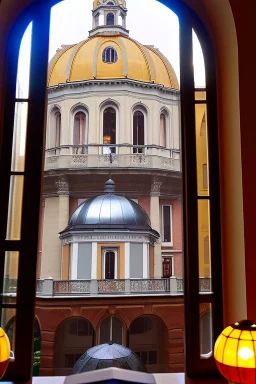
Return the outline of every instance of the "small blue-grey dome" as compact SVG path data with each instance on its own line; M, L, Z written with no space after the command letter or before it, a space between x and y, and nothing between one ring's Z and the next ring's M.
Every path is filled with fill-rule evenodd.
M105 184L105 194L91 198L81 204L76 210L71 217L68 225L66 228L61 234L68 231L79 231L97 229L120 229L136 231L141 231L146 230L154 233L157 238L159 235L156 231L152 230L150 220L144 209L135 202L130 199L114 194L115 186L114 182L110 179Z
M143 372L147 373L146 367L137 355L130 349L121 345L115 343L109 342L111 343L98 345L91 348L86 351L78 360L75 364L70 374L71 375L80 373L85 372L112 367L120 368L134 371Z

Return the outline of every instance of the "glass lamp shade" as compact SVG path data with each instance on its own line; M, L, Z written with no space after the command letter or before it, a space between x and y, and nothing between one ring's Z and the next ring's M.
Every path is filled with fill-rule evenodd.
M111 142L111 137L109 136L104 136L103 139L103 143L106 144L110 144Z
M6 370L10 360L14 361L13 360L13 355L11 358L10 344L9 340L4 330L0 327L0 380L4 374Z
M218 368L220 372L225 378L234 383L252 384L256 384L256 325L252 322L248 320L243 320L225 328L216 341L214 348L214 357Z

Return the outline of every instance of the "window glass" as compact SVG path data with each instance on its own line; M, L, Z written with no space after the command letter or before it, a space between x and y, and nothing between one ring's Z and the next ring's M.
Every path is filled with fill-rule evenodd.
M85 129L86 117L84 113L83 112L79 112L75 114L74 119L74 124L73 143L75 145L81 145L85 144Z
M163 113L161 113L160 118L160 146L162 146L166 147L166 115Z
M15 353L16 330L16 309L12 308L3 308L1 312L1 326L5 331L9 339L10 343L11 350Z
M123 326L122 322L118 319L114 317L108 317L102 321L100 325L99 334L99 344L107 343L111 341L118 344L123 344Z
M110 26L113 25L114 25L114 18L115 18L113 13L108 13L107 16L106 21L106 25Z
M201 196L205 195L209 195L208 178L208 136L207 113L207 108L206 104L199 103L195 105L196 124L196 144L197 168L198 190L198 195Z
M105 63L116 63L118 59L118 56L116 50L112 47L109 47L105 48L102 54L102 61Z
M110 107L109 107L104 110L103 115L103 144L116 144L116 112L114 108ZM103 149L103 153L107 154L112 152L115 153L116 147L104 146Z
M195 32L193 31L192 37L193 45L193 58L194 78L194 82L195 88L205 88L206 84L205 71L205 67L203 54L201 45Z
M169 206L163 206L163 242L170 242L172 241L171 236L171 207Z
M23 172L25 163L25 148L26 142L27 124L28 102L16 102L15 105L14 131L13 136L12 162L11 172Z
M200 306L200 352L201 358L207 358L211 356L213 348L213 344L212 325L212 305L209 303L201 303Z
M210 238L210 205L208 200L204 200L200 199L202 200L198 200L198 231L199 267L199 291L204 292L211 291L212 287L211 278L211 261Z
M61 114L58 110L55 114L55 147L59 147L60 146L61 138Z
M31 47L32 31L32 27L33 23L31 22L28 26L24 34L21 42L19 54L18 69L17 79L16 86L16 98L23 98L25 99L29 97L29 83L30 67Z
M15 304L16 300L17 288L18 270L19 256L19 252L8 251L6 252L5 253L5 259L4 276L3 293L7 295L10 295L10 302ZM6 300L8 296L3 298L5 302L5 298Z
M144 114L140 111L136 111L133 115L133 145L136 146L142 146L144 145L145 131L145 123ZM143 153L145 149L141 148L133 148L133 153Z
M8 218L6 238L8 240L20 240L21 232L21 225L22 215L21 217L22 210L23 192L24 176L18 175L14 176L11 176L10 181L9 203L8 210Z

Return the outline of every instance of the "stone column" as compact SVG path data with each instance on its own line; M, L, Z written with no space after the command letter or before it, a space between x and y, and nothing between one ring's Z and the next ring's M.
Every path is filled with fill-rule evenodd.
M153 178L151 186L150 201L150 215L151 225L153 229L160 233L161 232L160 227L161 229L160 222L160 211L159 200L161 184L163 184L156 179L158 178ZM162 276L162 269L161 246L161 239L160 239L155 243L154 248L154 278L158 278Z
M55 183L57 189L58 197L58 230L59 232L63 231L66 227L68 223L69 219L69 188L68 181L66 177L60 177ZM62 269L62 245L60 239L59 242L59 248L60 262L60 266L59 264L60 272Z

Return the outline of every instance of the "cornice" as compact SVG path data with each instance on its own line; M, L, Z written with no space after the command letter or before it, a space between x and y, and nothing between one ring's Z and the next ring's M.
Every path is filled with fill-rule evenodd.
M108 80L110 79L98 80L99 79L73 82L69 82L63 83L53 86L48 87L48 94L54 93L61 90L68 89L81 88L94 86L101 85L99 86L106 85L127 85L134 88L154 89L159 91L164 94L171 94L179 97L180 91L173 88L168 88L161 84L142 82L134 80L127 78L123 79L119 79L114 79Z

